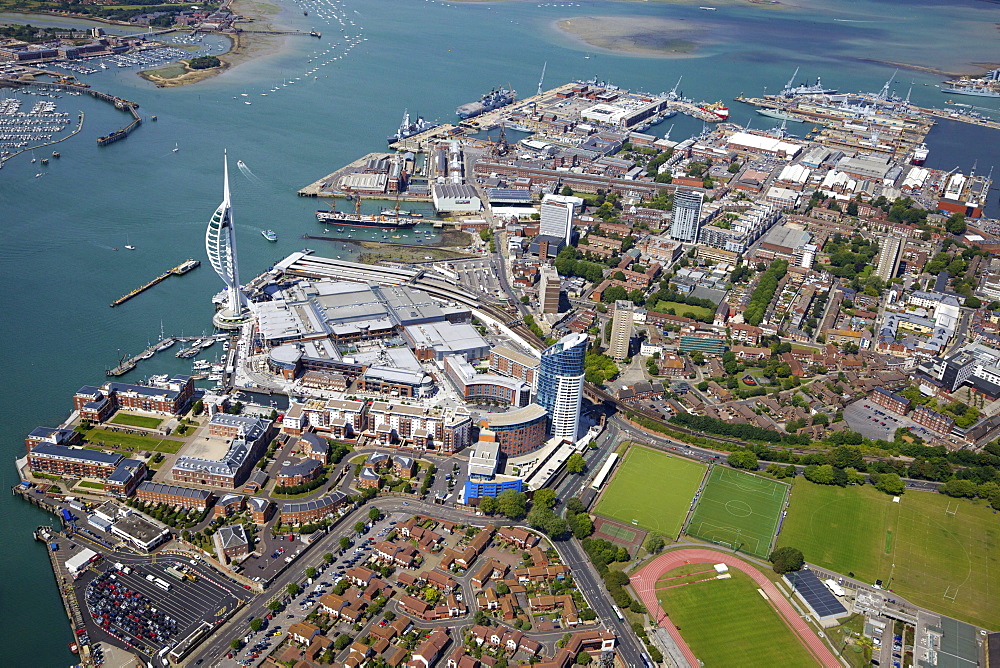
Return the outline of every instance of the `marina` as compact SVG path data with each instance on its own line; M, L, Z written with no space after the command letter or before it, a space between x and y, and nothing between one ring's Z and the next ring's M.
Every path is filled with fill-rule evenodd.
M177 357L187 358L195 356L202 350L212 345L217 341L227 339L228 335L222 334L208 336L172 336L163 338L155 343L149 345L141 353L134 355L124 354L116 366L106 369L106 376L113 377L123 375L136 368L140 362L153 358L156 353L163 352L179 342L193 344L177 353ZM195 370L200 370L200 367L195 367Z

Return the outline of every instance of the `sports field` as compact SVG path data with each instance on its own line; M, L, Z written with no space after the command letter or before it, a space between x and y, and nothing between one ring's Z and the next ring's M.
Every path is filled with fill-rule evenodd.
M707 666L816 666L816 661L774 609L757 591L757 586L749 576L735 569L730 569L731 579L701 581L716 575L708 564L699 564L695 567L670 571L658 584L657 599L694 653ZM695 575L694 570L703 571L711 571Z
M715 466L709 474L709 478L686 529L689 535L735 548L765 559L770 551L771 542L777 528L788 489L786 484L721 466Z
M868 486L840 487L814 484L797 477L793 487L790 506L778 542L779 546L793 546L801 549L807 561L871 583L880 578L891 589L913 603L969 623L992 629L1000 628L1000 580L996 575L996 564L1000 564L1000 525L995 514L984 504L927 492L907 492L894 504L892 498Z
M683 521L705 472L706 465L634 444L629 450L602 494L594 512L627 525L635 525L674 539L679 535Z

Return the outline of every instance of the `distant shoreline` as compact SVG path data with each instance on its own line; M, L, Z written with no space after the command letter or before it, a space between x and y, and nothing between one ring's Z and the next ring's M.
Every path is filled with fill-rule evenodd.
M223 62L219 67L203 70L191 70L186 67L182 74L172 77L161 76L156 73L171 68L165 67L137 72L138 76L163 89L193 84L213 77L252 59L278 51L285 36L275 35L219 32L210 34L220 35L229 39L231 46L229 50L217 57ZM251 23L255 29L266 30L273 29L270 23L280 11L281 7L262 0L232 0L230 6L234 14L249 19L240 24ZM60 19L91 23L113 27L136 29L142 27L126 22L120 22L92 16L46 10L37 8L27 12L5 7L2 12L26 16L26 22L31 21L29 17L50 18L56 21ZM182 27L177 32L191 32Z

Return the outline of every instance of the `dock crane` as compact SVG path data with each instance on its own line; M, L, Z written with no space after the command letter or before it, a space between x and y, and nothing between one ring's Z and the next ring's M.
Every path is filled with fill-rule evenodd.
M789 80L786 84L782 92L783 93L793 88L795 79L798 74L800 68L797 66L795 71Z
M681 82L683 78L683 74L678 80L678 81L675 85L670 91L667 97L672 100L677 100L680 96L677 91Z

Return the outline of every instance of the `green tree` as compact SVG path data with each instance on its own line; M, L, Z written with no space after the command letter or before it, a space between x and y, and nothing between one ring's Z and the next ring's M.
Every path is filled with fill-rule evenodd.
M305 569L305 577L308 578L312 578L316 577L317 571L318 570L314 567L309 567Z
M650 553L653 554L659 553L665 546L664 538L659 534L650 532L644 544L645 549Z
M371 507L368 513L369 521L376 522L382 518L382 514L380 510L376 507Z
M579 453L573 453L566 461L566 465L567 471L573 474L578 474L583 473L586 468L586 464L583 456Z
M880 474L871 474L872 483L875 488L887 494L897 496L902 494L905 489L905 483L897 473L884 473Z
M330 552L328 552L323 555L323 559L325 563L329 564L333 562L334 560L334 555Z
M581 540L591 535L594 530L593 522L587 513L578 513L570 517L569 524L574 535L577 539Z
M339 651L344 649L350 645L353 641L352 635L345 633L339 635L334 642L334 647Z
M758 469L758 461L757 457L752 450L745 449L743 450L736 450L730 453L727 458L727 463L732 467L741 469L754 470Z
M601 301L605 303L612 303L621 300L627 300L628 294L624 287L616 285L606 288L602 294Z
M272 612L277 612L281 607L281 602L276 599L271 601L267 604L267 608Z
M349 548L351 543L350 538L343 536L339 539L338 543L341 553Z
M560 193L564 196L573 196L574 193L572 188L568 185L564 185Z
M979 298L972 296L965 298L964 305L969 308L978 308L982 306L982 302Z
M576 658L575 663L579 665L588 665L592 663L593 659L591 655L585 651L581 650L578 654Z
M964 214L959 212L951 215L946 222L945 228L950 234L960 235L965 233L967 229L966 219Z
M508 594L510 591L509 586L505 582L501 581L496 586L496 590L497 594L502 595Z
M294 597L300 592L300 588L299 584L293 582L288 584L286 588L286 592L290 595Z
M566 509L569 514L577 514L585 511L586 507L579 497L572 497L566 501Z
M556 491L550 488L543 488L535 492L533 498L533 503L546 508L553 508L556 503Z
M794 547L787 546L775 549L769 556L774 571L779 574L800 570L804 564L804 558L802 552Z
M813 464L805 467L803 474L805 478L811 482L818 484L835 484L835 469L831 464L817 465Z
M359 535L364 533L366 526L364 522L359 521L355 523L353 528L355 533Z
M233 638L230 643L230 648L235 651L239 651L242 648L243 644L242 640L238 638Z
M491 515L497 511L497 500L493 497L485 496L480 498L479 503L479 510L488 515Z
M263 624L263 620L260 618L254 618L250 621L249 625L252 631L256 632L260 630Z
M496 497L497 511L508 518L515 519L519 519L525 516L526 512L526 497L524 493L513 491L515 490L505 490Z

